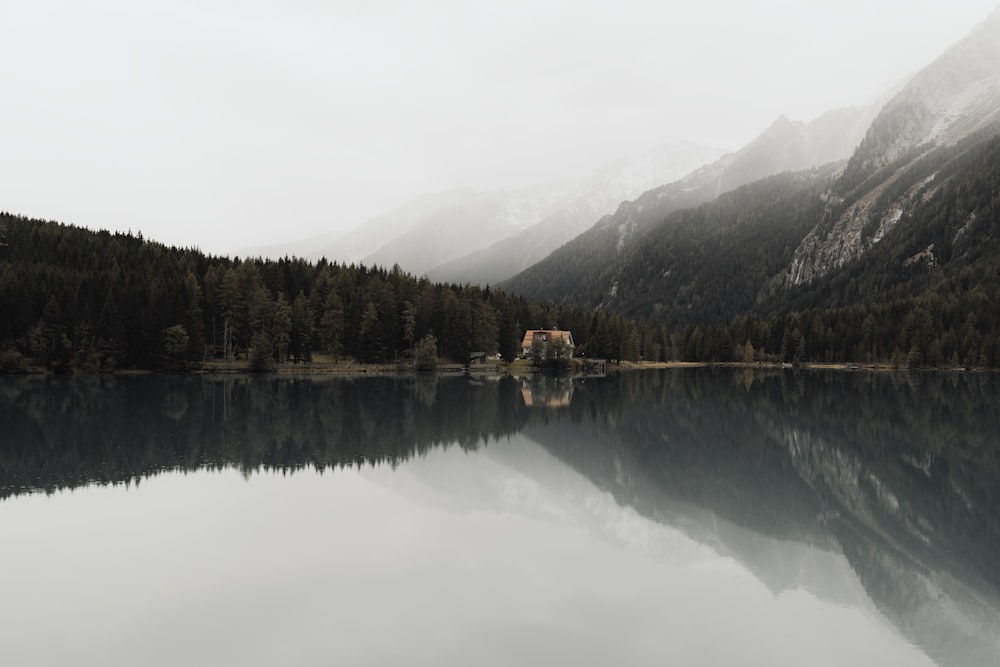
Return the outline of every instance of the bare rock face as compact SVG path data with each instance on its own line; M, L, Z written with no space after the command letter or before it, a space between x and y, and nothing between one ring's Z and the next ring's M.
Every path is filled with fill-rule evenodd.
M786 288L808 283L859 258L872 247L883 239L916 206L926 203L935 193L934 174L919 181L908 188L902 196L886 204L884 193L903 176L902 169L888 179L882 182L833 219L832 225L819 225L806 236L795 252L791 263L786 271L774 277L767 287L772 291L776 288ZM830 203L832 208L840 202L834 199Z
M849 107L830 111L807 124L780 117L755 139L736 152L725 155L677 180L647 191L631 201L623 201L614 212L603 217L587 230L533 265L501 284L507 290L541 299L566 299L568 295L586 292L604 294L606 300L593 306L612 304L617 298L617 274L620 270L619 262L633 250L647 232L677 211L696 208L740 187L780 173L807 169L846 159L858 145L877 109L870 107Z
M824 218L803 240L786 270L773 277L764 288L765 292L807 283L859 258L902 221L913 206L925 202L934 195L934 174L913 183L900 182L909 167L938 147L951 146L976 133L1000 130L1000 13L998 9L971 33L918 73L883 109L875 119L837 184L828 195L830 205ZM893 172L879 175L890 165L897 166ZM844 201L852 202L840 213Z

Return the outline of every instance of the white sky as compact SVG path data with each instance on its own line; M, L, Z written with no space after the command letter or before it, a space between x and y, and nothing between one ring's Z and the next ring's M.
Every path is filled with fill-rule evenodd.
M800 0L596 1L587 0L273 1L0 0L0 210L99 228L140 231L149 239L221 253L351 228L422 193L469 186L493 190L580 175L614 159L680 138L734 150L782 115L805 121L835 107L864 103L904 74L929 62L988 15L998 0L839 0L818 5Z

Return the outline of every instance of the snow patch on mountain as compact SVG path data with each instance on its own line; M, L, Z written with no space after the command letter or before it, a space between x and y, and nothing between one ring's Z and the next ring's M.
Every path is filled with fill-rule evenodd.
M788 267L765 286L763 295L777 287L790 287L812 281L859 258L879 242L905 218L906 211L933 198L938 189L930 186L933 176L916 183L894 201L884 203L883 196L908 168L936 148L953 145L982 131L1000 132L1000 11L997 11L936 60L917 73L885 107L872 123L861 145L851 158L841 182L830 195L831 201L837 196L850 197L855 203L830 223L831 210L801 242ZM894 173L874 184L868 183L878 171L894 164ZM869 188L859 193L857 188Z
M1000 76L995 76L987 79L975 82L949 99L939 100L932 112L937 118L928 135L927 141L936 142L948 137L950 131L964 117L971 115L978 107L987 106L993 103L992 108L986 108L983 117L984 122L1000 112L1000 106L994 102L1000 101Z

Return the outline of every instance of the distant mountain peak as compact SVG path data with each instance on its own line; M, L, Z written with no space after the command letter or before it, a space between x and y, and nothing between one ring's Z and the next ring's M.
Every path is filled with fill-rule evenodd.
M777 118L764 133L765 134L773 130L782 130L790 128L801 128L804 123L797 121L790 120L786 115L782 114L777 117Z
M845 178L852 187L871 174L915 148L954 144L966 137L991 125L1000 125L1000 5L966 36L921 70L887 103L870 127L861 146L850 161Z
M609 294L614 298L620 269L629 254L636 251L637 244L652 228L663 225L672 213L685 209L692 209L743 186L773 175L840 162L850 155L860 140L874 112L865 107L848 107L827 113L808 123L793 121L783 114L746 146L692 172L680 179L645 192L634 199L622 202L614 213L607 215L582 234L502 285L513 291L543 299L554 299L578 305L595 306L594 294Z
M933 170L917 179L903 180L907 171L938 149L958 149L962 143L975 143L978 137L1000 132L1000 10L1000 6L966 36L921 70L889 101L875 119L832 192L835 205L827 211L826 218L799 245L788 268L774 278L776 283L786 287L807 283L862 257L884 238L904 219L904 214L918 208L925 199L933 195L937 172ZM892 186L894 200L887 206L886 190Z
M562 207L534 225L511 237L452 261L444 263L427 272L432 279L447 282L473 282L483 285L496 283L510 277L544 258L555 249L582 233L604 215L615 210L619 204L663 183L674 181L695 169L718 158L724 151L687 141L665 142L643 152L611 163L597 170L577 185Z

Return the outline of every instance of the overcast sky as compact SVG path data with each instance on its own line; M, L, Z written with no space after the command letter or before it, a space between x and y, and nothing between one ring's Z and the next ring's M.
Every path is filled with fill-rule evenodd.
M929 62L988 15L998 0L839 0L822 4L793 0L607 1L570 0L286 1L0 0L0 210L98 228L141 231L147 238L217 253L350 228L419 194L458 187L507 188L580 175L611 160L683 138L723 148L738 149L781 114L806 122L828 109L867 102L901 76Z

